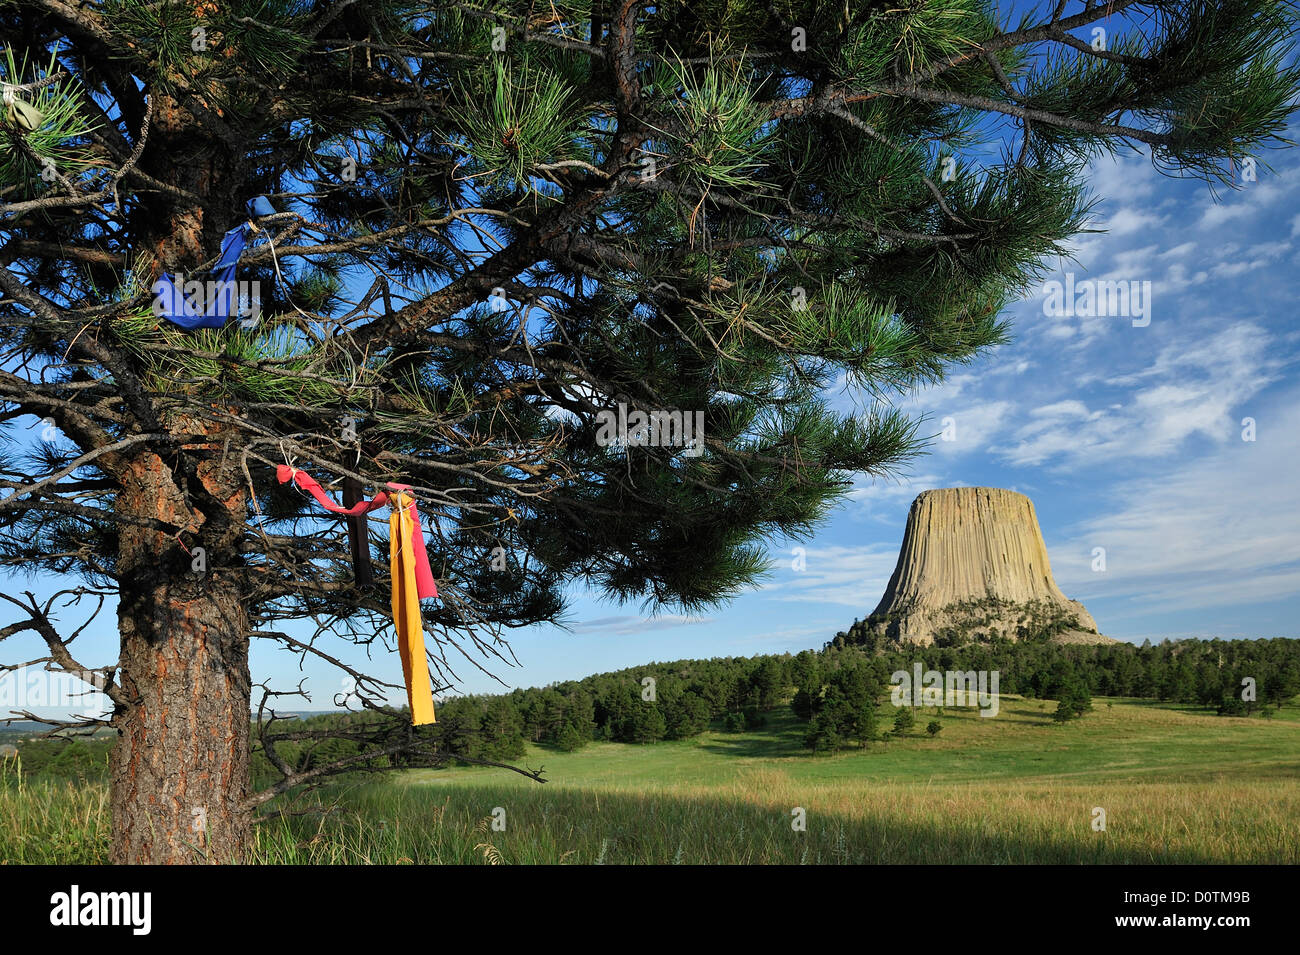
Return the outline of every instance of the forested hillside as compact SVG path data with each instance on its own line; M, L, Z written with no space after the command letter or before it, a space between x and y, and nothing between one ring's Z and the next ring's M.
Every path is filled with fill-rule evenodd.
M478 761L507 762L521 758L528 742L570 752L598 740L635 744L691 738L712 727L738 732L763 726L775 707L790 707L807 728L803 743L816 752L863 744L892 729L899 736L911 728L910 710L900 717L885 695L892 673L921 664L924 670L998 671L1000 693L1061 701L1058 719L1079 716L1092 696L1134 697L1206 706L1225 716L1270 715L1300 693L1300 641L1291 639L1184 641L1138 646L1129 644L1062 646L1043 641L973 643L958 647L869 648L851 643L857 633L841 633L820 652L655 663L506 694L453 697L440 703L437 724L413 729L429 746L426 756L376 758L373 767L438 765L447 754ZM109 741L97 740L21 740L25 772L73 778L102 777ZM320 742L280 741L276 751L298 772L359 753L360 744L341 738ZM376 720L370 713L316 715L278 725L308 728L326 724L361 727Z

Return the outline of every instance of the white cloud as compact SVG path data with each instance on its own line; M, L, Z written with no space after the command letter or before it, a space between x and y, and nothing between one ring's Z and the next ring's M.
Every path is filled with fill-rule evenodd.
M948 399L933 405L931 414L921 431L936 436L930 445L930 450L943 455L957 455L986 451L994 438L1000 431L1013 408L1012 402L1004 400L977 401Z
M897 560L902 534L901 528L896 541L856 547L842 546L806 547L803 561L804 569L796 572L792 567L793 556L788 553L782 556L773 576L764 589L764 595L787 601L840 604L858 608L862 616L871 611L883 595ZM900 514L906 514L906 508L900 508Z
M1099 460L1111 463L1121 459L1158 457L1178 451L1187 439L1199 435L1221 444L1238 434L1237 409L1275 379L1280 361L1270 356L1270 337L1263 329L1245 322L1193 338L1195 344L1188 345L1183 337L1162 349L1148 367L1130 375L1112 377L1105 383L1113 393L1116 388L1132 388L1125 400L1091 408L1079 398L1058 399L1029 411L1023 424L1011 434L1012 442L993 448L1005 461L1018 466L1094 467Z
M898 522L900 515L900 505L913 499L923 490L944 486L943 478L933 473L905 474L887 478L877 478L867 475L858 475L846 497L846 513L851 517L868 518L893 523Z
M1029 412L1031 417L1056 419L1075 418L1085 419L1092 416L1083 402L1076 399L1067 399L1033 409Z
M1179 258L1189 254L1197 248L1197 243L1188 241L1180 244L1160 253L1160 258Z
M1114 505L1081 522L1065 542L1052 548L1054 570L1063 587L1081 597L1122 597L1135 615L1279 600L1300 594L1300 509L1296 508L1295 473L1300 464L1300 391L1293 390L1260 411L1257 441L1228 440L1204 456L1185 461L1154 476L1116 485ZM1106 572L1091 571L1093 547L1106 548Z
M1257 212L1247 201L1233 203L1217 203L1206 208L1198 222L1198 227L1202 230L1210 230L1219 228L1234 220L1247 217Z
M1103 201L1099 208L1099 212L1107 212L1112 208L1136 205L1149 206L1161 181L1161 177L1145 156L1113 156L1108 155L1100 158L1093 163L1089 171L1089 182L1094 191Z
M1159 228L1164 223L1164 218L1148 212L1138 211L1131 208L1123 208L1116 212L1108 218L1098 223L1098 227L1105 229L1109 236L1120 236Z
M1241 220L1247 220L1276 208L1295 186L1286 180L1274 178L1270 180L1247 184L1242 190L1224 193L1217 203L1211 196L1203 201L1204 210L1195 226L1202 231L1215 232L1227 224Z
M730 646L750 648L748 652L754 652L753 647L758 646L766 648L766 653L786 649L802 649L810 647L816 648L833 637L835 633L845 628L845 622L842 615L834 618L826 618L814 624L771 631L750 632L729 641ZM807 637L819 637L818 641L810 642Z
M570 629L577 633L595 633L613 635L627 635L705 623L709 622L712 618L683 615L641 616L623 615L593 619L572 625Z

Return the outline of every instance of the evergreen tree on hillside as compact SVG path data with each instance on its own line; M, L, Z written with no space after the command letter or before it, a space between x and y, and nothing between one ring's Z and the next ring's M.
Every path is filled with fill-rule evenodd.
M915 717L912 707L906 705L898 709L894 719L893 726L894 735L900 737L905 736L908 730L912 728L915 724Z
M1264 700L1273 704L1279 710L1287 703L1300 693L1300 668L1293 662L1276 667L1265 679L1262 688Z
M750 697L751 705L760 710L770 709L778 703L786 692L785 672L780 659L774 656L766 656L759 659L750 676Z
M798 718L807 721L811 720L821 705L824 684L820 659L810 653L794 670L792 677L796 690L791 702L792 710Z
M806 744L819 751L835 749L849 741L855 741L861 746L877 737L877 694L880 688L872 667L861 656L845 658L827 677L827 683L815 708L806 737Z
M568 704L565 715L564 723L559 736L580 740L582 745L594 738L595 729L594 700L590 693L579 687L571 690L567 697Z
M242 858L256 806L350 764L294 772L276 748L290 742L248 667L252 639L336 664L331 638L377 647L388 638L389 582L363 540L355 563L342 526L276 482L276 466L299 468L349 494L401 482L418 497L441 599L425 607L436 686L450 687L460 652L477 666L509 658L505 631L560 615L565 582L580 580L617 599L696 609L740 592L762 574L767 540L809 534L852 486L855 473L888 474L922 446L916 425L887 401L1006 338L1001 311L1086 224L1085 167L1099 153L1137 145L1169 174L1229 183L1247 158L1276 143L1293 107L1298 76L1285 59L1294 8L1278 0L1056 0L1008 20L991 0L896 3L756 2L293 0L0 0L7 107L0 121L0 420L40 426L41 445L10 447L0 462L0 567L81 576L84 587L52 601L2 594L19 617L0 633L33 632L48 644L51 665L84 679L111 700L113 859L119 862L193 862L190 806L205 805L211 859ZM238 280L260 283L260 306L221 328L181 329L154 309L153 287L163 274L206 277L222 259L223 237L247 223L252 243L238 262ZM365 751L442 753L438 730L410 732L377 679L349 672L372 729ZM80 660L58 618L64 600L116 598L120 651L111 660ZM607 414L701 416L690 446L681 427L611 434ZM827 388L846 380L867 398L860 414L835 411ZM250 751L284 773L268 790L251 791ZM284 622L311 618L313 639L298 640Z
M510 760L520 758L524 753L525 747L522 718L508 697L497 697L487 701L480 725L480 729L485 741L483 751L488 758L495 760Z
M627 733L627 741L635 743L653 743L663 739L667 734L667 723L659 706L655 703L643 703L640 707L634 710Z
M664 708L667 739L686 739L697 735L709 728L710 712L707 704L693 689L687 689L672 699L664 700Z
M469 759L480 758L483 754L482 714L474 701L464 698L454 698L445 702L438 714L438 735L441 751Z
M573 724L566 723L560 731L554 741L556 748L563 752L572 752L582 748L587 742Z
M1053 714L1053 719L1058 722L1063 722L1080 717L1086 712L1092 709L1091 697L1086 684L1077 678L1073 678L1058 688L1055 695L1059 702Z

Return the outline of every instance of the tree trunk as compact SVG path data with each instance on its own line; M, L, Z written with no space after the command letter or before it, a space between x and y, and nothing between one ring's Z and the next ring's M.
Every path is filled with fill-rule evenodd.
M207 459L198 464L196 473L205 492L203 510L188 505L167 462L150 452L135 459L124 474L117 508L127 514L158 519L187 529L176 538L155 530L126 526L121 532L118 563L121 651L119 681L128 702L115 708L114 723L119 735L111 760L112 862L120 864L226 863L245 859L250 835L250 814L242 807L249 790L250 686L247 615L242 598L239 561L231 559L243 524L244 493L229 473Z
M239 469L227 456L225 437L208 419L171 414L162 426L173 435L202 435L176 455L145 453L132 460L121 475L116 507L126 515L156 519L183 529L178 539L148 528L124 526L120 534L117 567L121 648L119 681L128 702L115 708L114 724L119 733L111 762L112 861L116 863L225 863L245 860L250 834L250 814L241 806L249 793L250 678L248 660L248 619L238 547L245 525L247 496ZM241 212L229 183L239 181L240 158L202 127L173 95L155 91L150 148L140 162L149 173L208 201L161 197L136 209L137 247L151 256L143 267L150 280L165 268L188 272L217 252L222 234Z

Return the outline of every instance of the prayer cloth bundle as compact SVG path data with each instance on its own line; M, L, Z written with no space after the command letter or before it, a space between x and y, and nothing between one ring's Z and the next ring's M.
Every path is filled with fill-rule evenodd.
M222 328L235 308L237 298L235 273L239 260L253 233L252 219L275 214L275 209L263 195L247 201L246 208L251 219L224 233L220 257L210 274L214 277L208 284L213 287L214 293L210 301L203 301L203 296L186 297L176 284L180 276L174 277L165 273L153 284L157 313L173 323L188 330L199 328Z
M281 484L292 482L309 493L326 509L349 518L358 517L387 504L391 507L390 522L390 558L392 589L392 610L413 724L420 725L436 722L425 648L419 600L437 595L414 498L408 492L408 485L388 484L389 491L381 491L370 501L361 501L349 508L335 504L311 476L286 464L277 467L277 478Z

